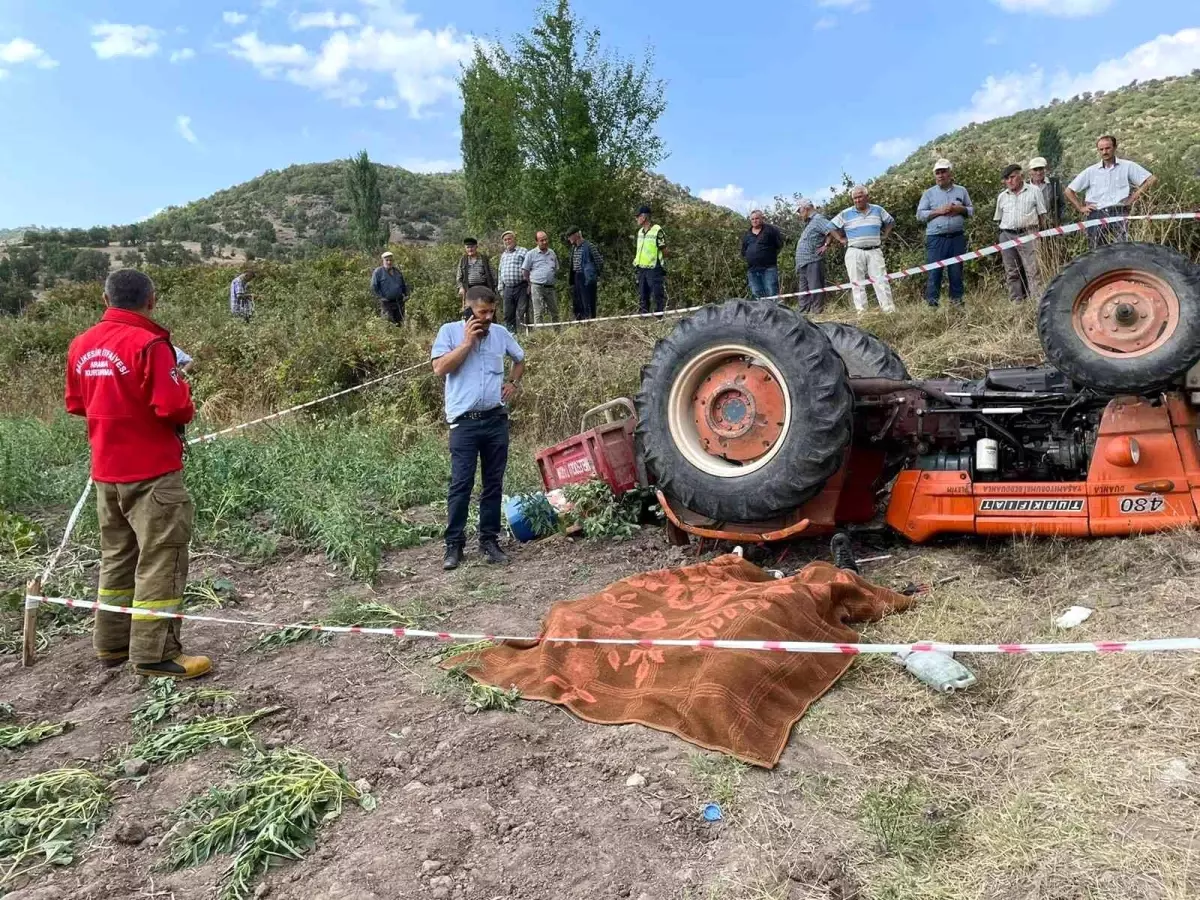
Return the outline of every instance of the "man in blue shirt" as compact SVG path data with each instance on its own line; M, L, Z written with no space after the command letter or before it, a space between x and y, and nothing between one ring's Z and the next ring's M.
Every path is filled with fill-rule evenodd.
M880 206L869 202L869 189L860 184L851 188L851 198L854 205L843 210L831 222L835 229L829 233L831 237L846 246L845 263L849 279L853 282L852 299L857 312L861 317L867 310L867 297L865 283L869 280L873 286L878 304L884 313L894 313L895 308L888 280L882 245L894 227L894 219L889 212Z
M931 263L962 255L966 252L965 219L974 215L973 206L966 188L954 183L951 162L943 157L934 164L935 185L925 190L920 200L916 214L919 221L926 223L926 262ZM933 270L928 274L925 295L926 302L932 307L938 307L943 271L948 272L950 300L953 304L962 305L964 292L962 263L958 263Z
M381 258L382 265L375 269L372 276L371 289L380 302L382 315L391 323L398 326L403 325L408 289L404 278L400 270L394 263L394 257L391 251L385 251Z
M507 557L499 546L502 488L508 453L509 432L507 403L517 390L524 370L524 352L506 328L494 322L497 299L492 289L479 284L466 290L464 318L441 326L431 350L433 373L445 379L445 415L450 427L451 477L448 495L448 524L445 534L444 570L456 569L463 559L468 512L478 459L481 471L479 527L480 550L490 563L506 563ZM505 356L514 360L508 380L504 380Z

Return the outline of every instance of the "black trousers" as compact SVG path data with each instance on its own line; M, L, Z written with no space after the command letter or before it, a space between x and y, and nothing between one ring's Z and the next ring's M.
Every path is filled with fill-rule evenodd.
M464 547L470 499L475 480L477 460L480 466L482 486L479 501L479 540L481 544L499 539L501 525L501 498L509 445L509 423L506 413L483 419L463 419L451 425L449 443L451 458L451 473L448 497L448 524L445 534L446 546Z
M531 321L530 306L530 289L528 283L524 282L517 285L507 285L503 288L504 324L509 331L515 334L518 324L527 324Z
M381 299L381 315L390 321L393 325L402 325L404 320L405 308L406 299L401 299L395 300Z
M653 268L636 268L639 293L639 312L644 314L650 312L650 299L654 299L654 312L663 312L666 303L665 284L665 271L660 265Z
M582 279L576 279L572 286L572 293L573 315L575 320L593 319L597 317L598 294L598 281L588 285L583 283Z

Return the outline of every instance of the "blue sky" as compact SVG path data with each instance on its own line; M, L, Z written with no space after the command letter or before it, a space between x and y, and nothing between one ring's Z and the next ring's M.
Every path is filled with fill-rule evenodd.
M519 0L448 3L429 0L0 0L0 227L31 223L71 226L128 222L285 165L346 157L365 147L376 160L428 172L454 168L459 161L456 75L473 37L503 37L534 20L534 4ZM1200 69L1200 4L1189 0L790 0L747 5L707 0L595 0L575 5L611 46L631 55L652 46L669 105L660 129L671 154L659 168L666 176L713 200L741 209L779 193L817 193L847 172L860 179L877 174L923 141L953 127L1080 93Z

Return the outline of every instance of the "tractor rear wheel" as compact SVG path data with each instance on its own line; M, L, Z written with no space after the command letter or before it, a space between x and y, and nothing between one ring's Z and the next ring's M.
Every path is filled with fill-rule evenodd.
M869 332L856 326L838 322L826 321L817 323L845 364L848 376L852 378L879 378L906 381L910 380L910 376L901 358L888 344Z
M1101 392L1138 393L1166 388L1200 360L1200 270L1183 254L1159 244L1124 242L1101 247L1069 263L1049 285L1039 305L1038 332L1048 360L1076 382Z
M683 321L655 346L650 363L644 367L638 398L637 446L651 478L668 497L690 510L719 521L755 522L787 513L814 496L841 465L851 434L853 400L843 364L821 330L802 316L775 303L734 300L704 308Z

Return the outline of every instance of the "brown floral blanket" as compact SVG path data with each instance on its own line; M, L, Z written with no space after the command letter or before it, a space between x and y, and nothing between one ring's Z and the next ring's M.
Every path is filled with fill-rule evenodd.
M769 768L777 764L793 724L851 665L852 655L688 648L552 644L501 645L483 651L465 667L474 679L506 689L515 684L523 698L562 704L585 720L603 724L638 723L672 733L692 743ZM553 605L544 623L542 636L753 639L857 642L859 636L850 623L876 620L891 612L906 608L910 599L825 563L813 563L792 577L778 579L731 553L704 564L652 572L623 579L590 596ZM469 662L461 657L444 662L448 666Z

